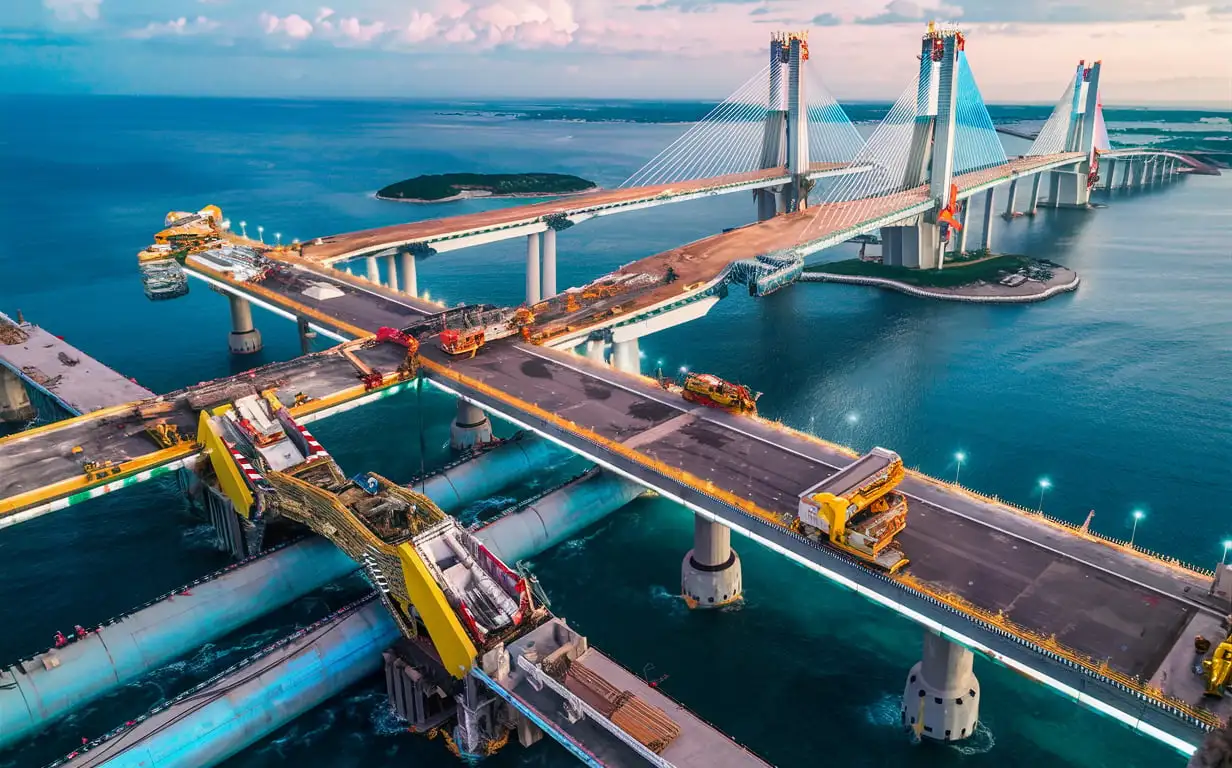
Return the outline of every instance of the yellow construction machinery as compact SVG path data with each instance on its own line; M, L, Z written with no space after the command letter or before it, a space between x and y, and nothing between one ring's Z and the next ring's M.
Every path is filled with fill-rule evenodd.
M894 490L906 474L901 459L895 452L877 447L842 470L805 491L799 497L798 515L792 526L796 532L818 541L825 537L829 544L862 560L892 573L904 567L909 562L894 537L906 527L907 506L905 497Z
M1226 687L1232 677L1232 635L1229 635L1217 646L1209 659L1204 659L1201 663L1202 673L1205 684L1205 695L1222 698ZM1209 650L1211 642L1199 634L1195 639L1195 649L1198 653L1203 655Z
M682 397L688 401L738 414L756 415L756 401L762 393L754 393L746 386L732 383L711 374L688 373L682 387Z

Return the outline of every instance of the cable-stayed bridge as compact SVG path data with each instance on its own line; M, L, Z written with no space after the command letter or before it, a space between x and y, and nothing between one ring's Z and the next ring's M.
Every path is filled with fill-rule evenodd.
M369 336L383 326L424 330L421 379L460 398L455 431L480 435L491 411L690 508L697 516L695 544L683 567L684 589L694 600L724 602L741 590L740 563L729 542L732 530L926 627L924 661L908 675L901 718L922 737L948 741L968 737L979 713L971 651L987 656L1187 754L1205 731L1222 724L1232 705L1202 700L1199 680L1182 672L1193 662L1192 635L1214 635L1229 609L1227 573L1204 573L914 473L903 486L915 515L904 537L912 570L887 574L803 537L788 525L802 488L839 471L852 459L844 449L757 419L732 417L678 402L640 374L638 338L703 315L736 282L762 294L792 282L808 254L880 229L888 264L943 269L950 248L962 249L968 199L1008 184L1012 209L1018 184L1031 182L1030 205L1083 208L1111 160L1128 160L1134 184L1176 172L1176 153L1110 148L1099 98L1100 63L1079 66L1024 156L1005 156L957 30L931 28L921 41L919 67L885 116L865 139L807 68L808 42L802 34L775 35L768 65L616 189L538 204L331 237L289 249L260 249L266 272L210 252L188 256L185 270L230 296L233 351L260 349L249 306L255 303L337 340ZM201 384L152 402L125 404L0 441L0 528L136 483L191 461L203 449L194 442L177 442L156 452L141 435L151 413L188 432L199 416L201 395L233 381ZM557 233L588 218L740 190L752 192L759 222L635 262L580 289L558 293L555 276ZM518 339L495 340L473 359L448 356L435 334L467 309L446 310L419 296L415 260L472 244L527 237L527 303L535 319ZM276 395L301 423L415 386L398 372L374 376L372 365L400 363L406 351L386 340L357 362L340 353L311 355L238 377ZM335 267L357 257L366 260L367 280ZM80 460L66 446L85 446L95 470L82 478Z

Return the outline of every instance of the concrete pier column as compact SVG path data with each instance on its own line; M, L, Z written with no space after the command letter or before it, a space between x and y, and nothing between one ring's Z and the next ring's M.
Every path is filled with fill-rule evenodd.
M1101 174L1104 178L1104 189L1110 192L1113 188L1114 180L1114 175L1117 168L1117 164L1115 158L1109 158L1101 162Z
M1127 158L1123 160L1123 172L1120 187L1122 189L1129 189L1132 183L1134 171L1134 160L1131 158Z
M5 367L0 366L0 423L27 423L35 417L36 411L31 402L22 380L17 374Z
M959 216L959 222L962 227L954 238L954 255L960 257L966 252L969 229L968 225L970 206L970 199L963 203Z
M731 531L728 527L695 515L694 546L686 555L682 563L682 594L691 608L714 608L736 602L742 595L742 573L740 559L730 545Z
M389 288L395 291L399 291L398 273L395 253L390 255L386 259L387 284Z
M1088 174L1084 172L1066 171L1051 171L1051 203L1053 208L1087 208L1089 204Z
M1037 173L1033 176L1030 202L1026 212L1030 216L1034 216L1037 214L1039 199L1039 192L1042 180L1042 174Z
M637 338L625 341L613 343L612 364L617 370L628 373L641 374L640 350Z
M557 293L557 281L556 250L557 232L549 227L543 234L542 247L542 300L553 298Z
M925 630L922 659L913 666L909 674L902 700L901 723L918 738L946 741L958 741L973 735L978 720L979 704L979 683L972 670L973 656L971 651L947 640L931 631Z
M986 251L991 251L992 233L994 213L994 205L995 187L988 189L985 195L985 205L981 248Z
M229 336L229 347L231 352L235 354L250 354L260 351L263 345L260 332L254 327L251 312L251 305L247 300L234 295L229 295L232 326L232 330Z
M379 267L377 259L375 255L370 255L365 258L366 264L366 276L369 281L375 284L379 284L380 280Z
M297 321L298 334L300 340L301 354L306 355L312 351L311 346L312 340L316 338L317 334L310 328L308 319L298 316Z
M538 303L541 299L540 238L538 233L527 235L526 286L526 304L531 305Z
M1135 185L1140 187L1145 185L1146 181L1147 168L1147 164L1145 160L1140 158L1135 161L1136 172L1135 177Z
M585 343L585 356L593 362L603 364L607 362L606 353L606 341L601 338L590 338Z
M460 398L457 402L457 414L450 433L450 447L455 450L466 450L472 448L478 444L492 441L492 430L490 421L486 413L476 406Z
M1016 178L1010 181L1009 191L1006 208L1003 215L1007 219L1013 218L1015 212L1016 198L1017 193L1018 179Z
M399 256L401 268L402 284L402 291L407 294L413 296L418 296L417 281L417 268L414 254L404 250Z

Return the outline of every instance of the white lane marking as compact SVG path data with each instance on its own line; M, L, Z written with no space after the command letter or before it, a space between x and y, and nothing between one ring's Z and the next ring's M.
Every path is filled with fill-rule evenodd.
M983 526L1120 579L1126 582L1213 615L1221 615L1218 611L1188 598L1142 582L1106 567L1088 561L1076 554L1064 551L1020 533L1008 530L992 522L964 513L938 502L929 500L917 495L903 492L907 497ZM734 425L714 420L709 414L696 414L700 419L837 471L842 468L828 462L754 433L748 432ZM613 386L679 410L683 409L647 393L643 393L620 382L577 367L553 357L540 354L532 348L523 346L517 348L544 360L581 374L591 376Z

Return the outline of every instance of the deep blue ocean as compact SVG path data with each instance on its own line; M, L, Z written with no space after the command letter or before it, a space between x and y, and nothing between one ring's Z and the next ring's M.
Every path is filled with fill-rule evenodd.
M866 288L804 283L759 300L733 293L703 320L642 340L647 365L712 371L762 390L762 414L861 449L883 444L926 472L952 478L955 452L964 450L963 483L1034 507L1039 477L1051 478L1045 511L1078 522L1093 508L1097 530L1128 538L1131 509L1147 510L1136 539L1144 545L1212 568L1232 527L1232 175L1193 178L1143 191L1095 195L1099 208L995 222L994 249L1056 260L1081 272L1080 290L1038 305L999 307L935 303ZM156 392L299 354L294 325L256 309L266 348L256 359L234 360L227 351L228 305L198 282L184 299L153 304L143 296L134 261L168 212L218 204L228 217L290 240L507 204L480 200L421 207L374 200L379 186L422 173L551 171L616 185L673 140L705 106L612 102L565 105L23 97L0 101L0 309L39 323ZM980 736L959 747L912 746L898 730L898 697L921 645L919 628L744 540L733 541L743 558L747 601L735 610L690 613L678 598L680 562L692 539L690 514L668 502L639 500L584 535L536 558L533 564L557 611L625 666L664 679L662 688L778 766L1183 766L1180 756L981 658L975 666L984 691ZM228 562L169 482L152 482L0 532L0 662L47 647L56 629L92 625ZM443 744L404 733L384 709L383 681L375 677L227 763L232 768L288 762L305 766L454 765ZM0 755L0 768L25 768L45 763L363 591L352 581L322 591L70 718L33 742ZM595 220L561 234L559 285L576 285L633 260L754 219L752 200L735 195ZM421 465L413 399L396 397L312 427L346 469L409 478ZM432 257L420 263L419 286L448 301L519 302L523 290L524 245L511 241ZM1203 112L1107 109L1113 142L1232 148L1229 114ZM428 396L428 467L445 461L450 400ZM572 758L550 742L525 750L510 745L491 765L567 766ZM1038 124L1047 114L1039 107L993 107L993 119ZM507 494L509 502L577 471L570 464ZM884 106L853 105L856 120L873 119ZM1027 143L1005 138L1008 154L1024 152ZM851 257L842 247L822 258Z

